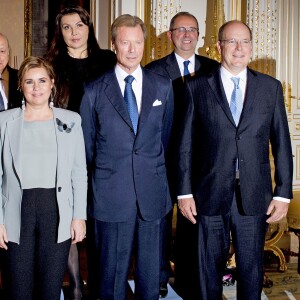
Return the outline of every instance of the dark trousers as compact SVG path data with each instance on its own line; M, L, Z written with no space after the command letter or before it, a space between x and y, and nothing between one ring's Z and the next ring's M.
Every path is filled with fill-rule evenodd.
M6 256L6 273L8 286L9 300L29 300L33 299L46 300L55 300L60 299L60 295L65 269L66 269L71 239L61 243L56 243L59 218L55 189L47 189L38 188L23 190L21 213L21 222L20 245L9 241Z
M161 220L161 224L160 228L161 232L160 237L160 256L161 254L160 263L160 283L168 283L170 275L171 275L172 271L170 261L171 257L172 235L172 225L173 209Z
M176 292L185 300L191 300L200 299L199 283L198 260L198 228L197 224L193 224L186 218L177 209L176 239L175 237L175 283L174 281Z
M233 246L235 250L235 255L237 267L237 300L260 300L263 284L263 262L265 235L267 227L266 219L267 215L255 216L248 216L244 214L241 204L241 199L239 185L237 184L234 198L231 210L227 215L211 216L198 215L199 237L198 245L199 259L199 273L200 279L199 284L201 292L201 300L222 300L222 279L228 256L230 244L230 232L232 236ZM259 199L253 199L253 201L259 201Z
M99 280L99 258L97 254L97 249L99 249L99 245L97 235L98 237L97 230L97 226L95 221L96 220L89 216L88 215L87 222L86 249L88 269L88 279L87 281L89 293L89 298L92 300L100 299Z
M142 220L138 215L133 222L104 222L95 220L96 226L96 238L98 246L99 268L100 272L99 276L100 296L101 300L126 300L127 283L129 272L131 256L135 249L135 272L134 276L135 286L135 299L152 300L157 300L159 297L159 248L160 220L150 221L150 222Z

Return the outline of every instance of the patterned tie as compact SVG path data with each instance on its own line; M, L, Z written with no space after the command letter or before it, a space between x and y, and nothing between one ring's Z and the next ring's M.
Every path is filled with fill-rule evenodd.
M234 84L234 88L231 96L230 107L231 112L236 125L237 126L239 122L239 121L243 106L243 101L242 92L239 86L239 84L240 78L236 77L232 77L231 80L232 80Z
M4 93L3 87L2 86L2 82L1 82L3 79L2 80L1 75L0 73L0 111L1 111L5 110L4 101L2 94L3 93Z
M183 62L184 66L184 76L190 75L190 73L188 67L188 66L190 62L188 59L187 61L185 61Z
M138 119L138 111L136 99L134 92L132 88L132 83L135 78L131 75L129 75L123 80L126 82L124 94L124 99L126 103L127 107L130 117L133 127L135 135L137 131Z

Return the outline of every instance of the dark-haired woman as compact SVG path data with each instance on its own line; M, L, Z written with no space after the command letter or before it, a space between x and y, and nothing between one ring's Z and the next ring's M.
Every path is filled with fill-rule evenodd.
M116 60L115 54L111 50L100 49L95 36L93 24L87 11L78 6L64 8L56 17L55 32L47 58L53 65L55 69L57 78L57 96L54 101L57 106L78 112L79 110L84 90L84 84L95 79L110 69L114 67ZM72 245L69 258L69 269L71 285L71 294L72 299L80 299L82 295L79 271L78 251L76 246ZM89 278L88 281L90 293L96 293L96 287L92 282L95 277L92 270L94 262L93 253L93 242L89 238L89 223L87 229L87 249Z

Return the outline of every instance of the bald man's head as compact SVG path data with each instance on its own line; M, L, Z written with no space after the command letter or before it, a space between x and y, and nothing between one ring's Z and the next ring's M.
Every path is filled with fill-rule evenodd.
M0 71L1 75L2 73L6 67L8 63L9 59L9 45L7 37L1 33L0 34Z

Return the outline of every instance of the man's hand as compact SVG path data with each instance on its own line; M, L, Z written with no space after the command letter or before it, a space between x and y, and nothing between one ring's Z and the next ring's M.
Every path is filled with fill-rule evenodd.
M7 243L8 243L7 235L5 226L2 224L0 224L0 248L2 248L6 250L8 249L8 248L6 244Z
M86 232L86 225L85 220L77 219L73 219L71 225L71 234L72 244L74 244L78 242L80 242L85 238Z
M266 221L267 223L271 223L279 221L284 217L286 216L288 211L289 203L284 202L276 200L273 199L270 204L267 211L266 215L271 215Z
M195 198L184 198L182 199L178 199L178 207L183 216L185 217L194 224L196 224L196 221L195 216L197 215L195 202L194 199Z

